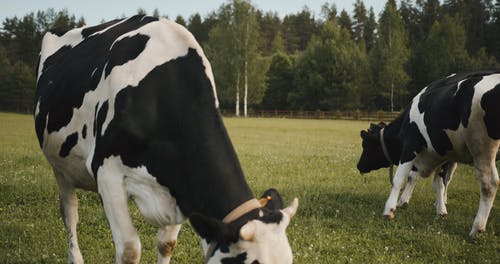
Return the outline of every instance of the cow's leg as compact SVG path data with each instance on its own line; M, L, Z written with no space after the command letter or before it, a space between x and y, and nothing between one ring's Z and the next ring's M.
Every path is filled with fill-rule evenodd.
M499 183L499 177L497 169L495 163L495 155L491 158L493 159L481 161L475 161L476 172L479 179L481 188L479 208L473 224L472 231L471 229L470 235L473 236L485 231L487 221L495 198Z
M443 200L444 198L444 204L447 204L447 194L448 186L452 179L455 171L457 167L457 162L449 162L448 165L447 173L443 179L444 187L445 188L444 193Z
M407 183L403 192L400 198L397 206L400 207L404 207L408 205L417 181L418 179L418 172L412 170L409 174L408 176Z
M158 264L166 264L170 263L170 260L177 242L177 237L181 228L181 224L177 225L171 225L163 227L158 229L158 239L157 243L158 249Z
M447 188L450 181L457 167L457 162L450 162L442 165L441 170L435 174L433 183L433 187L436 193L436 203L435 203L437 215L443 218L447 216L447 211L446 207L447 201Z
M395 212L399 194L401 189L404 182L404 178L409 174L411 169L413 165L413 161L409 161L398 166L395 176L393 180L393 184L391 192L387 201L385 207L383 214L389 219L394 219L394 212Z
M436 173L434 177L433 183L433 187L435 191L436 195L436 201L435 203L437 215L438 215L444 219L447 215L447 211L445 203L445 199L446 191L442 175L441 177L440 173ZM446 171L445 174L447 173Z
M68 263L83 263L83 259L79 248L77 236L78 210L78 200L76 194L75 187L67 182L62 174L58 171L54 170L59 189L60 209L61 214L65 227L67 231L69 248L68 253Z
M124 177L111 172L99 173L97 177L98 190L101 197L105 213L111 229L115 247L115 263L139 263L141 247L140 241L131 219L128 208L128 196L126 192L125 185L123 181Z

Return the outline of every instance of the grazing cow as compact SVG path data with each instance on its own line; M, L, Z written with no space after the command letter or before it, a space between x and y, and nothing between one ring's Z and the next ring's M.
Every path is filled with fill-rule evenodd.
M158 226L158 263L169 263L181 224L188 218L203 241L206 263L292 263L292 254L285 231L298 206L297 198L285 210L278 193L274 190L266 191L263 205L253 197L223 123L219 110L211 67L200 46L186 29L172 21L144 16L135 16L130 18L111 21L97 26L79 28L68 31L54 30L44 36L40 57L35 104L35 127L40 146L52 167L60 190L61 213L68 233L69 247L69 263L83 263L78 243L76 228L78 218L75 188L98 191L111 229L116 251L115 263L139 263L141 248L140 241L128 211L128 197L132 198L147 221Z
M371 124L369 130L361 132L363 140L364 160L374 161L382 152L385 162L376 161L374 164L370 165L367 163L358 163L358 169L361 173L365 173L384 167L391 167L389 174L391 185L393 182L392 167L394 164L387 150L384 139L385 135L383 130L387 125L383 122L381 122L377 125ZM448 215L446 207L448 186L452 178L454 172L457 167L457 162L447 162L440 166L442 167L436 169L434 176L433 187L436 193L436 202L435 204L437 213L442 219ZM405 207L408 205L417 181L420 176L415 167L408 173L407 183L404 190L401 195L397 204L398 207Z
M361 131L363 150L358 166L361 173L388 166L391 161L397 162L398 166L390 195L385 205L384 214L387 218L393 219L398 197L406 175L415 180L417 175L426 177L444 166L448 180L456 167L457 162L471 164L475 167L481 188L479 208L470 233L471 237L485 231L486 224L499 184L499 178L495 162L500 143L500 86L500 71L484 71L471 73L455 74L432 83L415 96L411 103L398 118L388 125L373 126L367 131ZM437 206L444 209L446 183L435 177L434 186L438 192Z

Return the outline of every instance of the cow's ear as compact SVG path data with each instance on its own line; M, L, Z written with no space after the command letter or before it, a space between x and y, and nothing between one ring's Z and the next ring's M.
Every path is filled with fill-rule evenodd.
M360 133L361 138L363 138L363 139L367 137L368 133L367 131L363 130L361 130Z
M271 210L278 210L283 209L283 201L279 193L276 189L272 188L265 191L259 200L262 206Z
M229 241L234 240L236 234L236 241L238 235L236 231L229 225L224 223L217 219L204 216L204 215L193 213L189 219L194 229L198 234L201 237L210 241L225 242Z

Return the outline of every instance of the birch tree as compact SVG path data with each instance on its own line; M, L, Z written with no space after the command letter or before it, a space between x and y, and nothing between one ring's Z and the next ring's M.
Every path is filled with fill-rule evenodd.
M214 65L214 70L219 87L219 89L223 95L223 102L234 102L236 116L240 116L241 103L243 107L243 115L248 116L248 107L250 102L260 103L262 99L264 86L264 76L267 69L266 64L263 59L258 50L259 44L259 26L257 22L257 13L255 9L248 1L240 0L233 0L231 4L223 5L219 10L219 21L209 35L209 46L208 50ZM235 100L229 99L231 95Z

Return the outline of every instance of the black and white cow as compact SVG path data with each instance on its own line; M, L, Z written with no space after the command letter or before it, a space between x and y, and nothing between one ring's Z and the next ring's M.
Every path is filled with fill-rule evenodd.
M364 163L358 163L358 169L361 173L365 173L384 167L391 167L389 174L391 184L393 183L392 174L392 169L394 162L390 156L384 138L387 136L384 132L386 125L383 121L378 124L371 124L369 130L360 132L363 139L364 159ZM445 162L440 168L436 168L434 175L433 186L436 193L436 200L435 204L437 213L441 218L445 218L448 213L446 207L448 186L457 167L457 162ZM409 203L418 179L421 176L414 166L408 175L408 176L405 188L401 195L397 204L398 207L406 207ZM376 158L382 153L386 161L382 163ZM374 162L376 162L371 165L366 162L368 160ZM430 175L423 175L423 177L427 177ZM398 122L397 120L393 122Z
M68 31L54 30L44 36L40 57L35 104L35 127L40 145L54 171L60 191L61 212L68 233L69 247L69 263L82 263L83 259L78 245L76 227L78 221L76 188L98 191L112 232L116 252L115 263L139 263L141 244L128 211L128 197L132 198L147 221L158 226L158 263L169 263L181 224L188 218L202 239L206 263L292 263L292 254L285 231L298 206L297 198L284 210L278 193L273 189L265 193L267 204L263 205L253 197L223 123L219 110L212 70L200 46L186 29L172 21L144 16L135 16L130 18L111 21L97 26L79 28Z
M390 219L394 218L398 196L406 176L414 180L418 176L426 177L438 170L446 170L446 179L451 178L457 162L471 164L475 167L481 188L479 208L470 233L472 236L485 231L486 224L499 184L499 177L495 162L500 143L500 83L500 71L484 71L471 73L455 74L432 83L415 96L411 103L398 118L386 126L380 124L372 127L367 131L361 131L363 151L357 167L362 173L388 166L393 161L398 164L391 193L386 203L383 214ZM437 209L440 214L440 207L445 213L446 191L446 182L435 176L434 185L438 193Z

